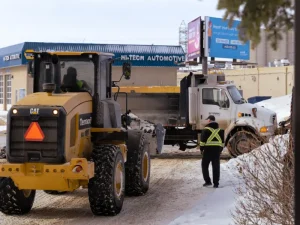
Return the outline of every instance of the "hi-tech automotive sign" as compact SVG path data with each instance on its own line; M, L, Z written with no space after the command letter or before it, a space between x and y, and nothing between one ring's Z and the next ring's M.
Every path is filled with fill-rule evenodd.
M192 21L188 24L188 42L187 57L190 61L191 60L200 56L201 56L201 33L201 17L198 17L198 18Z
M231 29L228 25L228 21L224 21L222 18L205 17L205 27L206 25L205 34L205 56L209 57L224 58L238 59L249 60L250 58L250 42L243 43L239 38L239 33L238 26L240 22L235 20Z
M128 55L121 55L121 60L138 61L153 61L170 62L183 62L185 58L183 57L185 56L167 55L151 55L153 56L137 55L132 54Z
M115 66L121 66L123 62L128 61L133 65L131 66L154 66L173 67L177 67L179 63L185 62L185 58L184 54L137 54L115 53L115 57L114 55L115 60L113 64Z

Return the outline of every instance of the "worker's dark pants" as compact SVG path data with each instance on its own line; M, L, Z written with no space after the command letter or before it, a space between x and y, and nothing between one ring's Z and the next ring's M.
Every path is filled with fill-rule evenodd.
M211 180L209 174L209 166L210 162L212 162L213 174L213 182L215 185L219 185L220 173L220 159L221 149L218 147L206 147L203 153L202 164L202 169L203 177L206 183L211 183Z

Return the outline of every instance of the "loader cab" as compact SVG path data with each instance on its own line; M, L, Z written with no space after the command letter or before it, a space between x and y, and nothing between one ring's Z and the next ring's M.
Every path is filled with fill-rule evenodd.
M54 84L56 89L52 90L56 94L68 92L89 92L92 96L99 95L100 100L108 98L111 98L112 76L112 72L113 54L106 53L84 52L86 53L78 52L33 52L29 51L24 54L29 61L27 69L28 75L34 79L33 84L34 82L33 92L52 91L51 89L45 88L45 84ZM126 62L123 65L123 76L128 80L131 75L131 65Z

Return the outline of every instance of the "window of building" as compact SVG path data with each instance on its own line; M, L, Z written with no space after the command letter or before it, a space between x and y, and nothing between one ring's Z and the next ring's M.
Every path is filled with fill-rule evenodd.
M11 82L12 78L11 80L11 75L6 75L6 103L7 105L11 105L11 99L12 93Z
M0 104L4 104L4 76L2 75L0 75Z

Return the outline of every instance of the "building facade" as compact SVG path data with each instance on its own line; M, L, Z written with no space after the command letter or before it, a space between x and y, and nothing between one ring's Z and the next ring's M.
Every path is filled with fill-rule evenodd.
M282 36L282 40L279 41L277 50L273 50L271 46L271 44L267 37L267 33L265 30L261 30L261 41L258 46L254 49L251 49L250 54L250 60L248 60L252 63L257 63L258 66L269 66L269 64L274 62L275 60L288 59L291 65L294 65L295 49L295 37L294 30L289 30L291 31L285 32Z
M44 51L78 51L76 52L88 51L114 53L116 59L112 69L113 80L119 80L122 73L122 63L129 60L132 65L132 75L130 80L122 80L119 85L124 86L177 86L177 75L178 63L184 62L185 58L184 52L181 46L134 45L100 44L84 44L62 43L23 42L23 43L6 47L0 49L0 110L7 110L19 100L23 98L28 94L32 93L33 89L33 78L27 77L27 61L24 54L25 50Z

